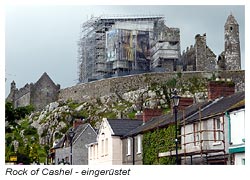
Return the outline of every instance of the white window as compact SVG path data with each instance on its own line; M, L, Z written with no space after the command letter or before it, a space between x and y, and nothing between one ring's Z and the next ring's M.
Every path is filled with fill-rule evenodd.
M213 119L214 129L214 142L216 142L222 140L221 137L222 139L221 134L221 124L220 119Z
M108 155L108 138L106 138L105 141L105 155Z
M200 141L200 129L199 131L200 127L199 129L199 123L195 123L194 125L193 123L193 130L194 138L193 136L194 140L194 146L195 146L199 145Z
M141 153L142 140L142 136L140 135L138 135L137 138L137 152L138 154Z
M131 155L131 138L128 138L127 141L127 154L128 156Z
M101 142L101 155L104 156L104 138Z
M98 148L98 144L95 145L96 151L96 159L98 159L98 153L99 149Z

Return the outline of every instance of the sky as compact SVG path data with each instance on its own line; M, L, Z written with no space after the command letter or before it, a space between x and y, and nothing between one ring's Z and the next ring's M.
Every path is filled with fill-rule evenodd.
M245 39L249 38L245 31L249 32L248 26L245 27L245 9L244 6L235 6L235 4L247 4L250 0L187 0L183 0L181 4L217 4L221 6L166 6L162 5L154 6L92 6L68 5L71 4L79 4L74 0L61 4L64 0L41 0L45 3L40 3L33 5L34 1L22 4L21 2L30 0L0 0L0 60L1 86L3 89L5 83L5 91L1 90L1 97L0 119L4 119L4 95L8 95L11 81L15 80L17 88L21 88L27 83L36 82L43 73L47 72L54 82L64 88L77 84L77 52L78 48L77 44L80 35L81 25L92 16L97 16L105 14L152 15L164 15L167 26L180 28L181 42L181 51L193 44L195 35L206 33L207 37L207 44L217 56L224 50L224 24L229 14L232 13L238 22L240 27L240 35L242 59L242 68L245 69ZM217 166L210 166L213 177L219 177L222 172L224 177L235 177L241 174L242 176L246 175L246 169L240 166L234 167L225 167L225 172ZM151 177L155 179L155 170L159 170L175 177L178 172L178 177L190 178L185 175L189 172L191 167L185 167L186 173L183 168L181 174L178 168L169 170L161 166L149 170L153 172ZM151 4L179 4L179 0L162 0L164 3L159 2L160 0L151 0ZM194 170L199 169L198 176L207 173L208 167L196 166ZM0 148L1 153L0 162L4 163L4 148ZM127 0L121 2L136 4L138 0ZM4 124L0 128L1 137L4 137ZM133 173L144 173L145 169L137 169ZM246 73L246 86L249 78L247 77L249 73ZM3 1L10 5L6 6L2 6ZM246 16L246 22L249 22L249 16ZM95 5L97 0L91 0ZM225 4L230 4L234 6L225 6ZM145 3L150 0L142 0ZM4 138L2 138L2 144L4 144ZM105 0L106 3L112 0ZM13 3L7 3L7 2L16 1ZM249 52L246 52L249 58ZM250 12L248 8L246 12ZM248 123L246 120L246 128ZM247 158L249 153L246 153ZM250 62L246 61L246 64Z
M45 71L56 84L60 84L62 89L76 84L78 78L77 74L78 70L77 64L78 50L78 43L82 24L88 20L93 16L108 15L164 15L165 19L165 24L169 27L175 27L180 28L181 46L181 53L188 46L195 44L195 34L202 34L206 33L207 39L207 44L214 53L218 56L224 49L224 25L229 14L232 13L238 22L240 30L241 54L242 60L241 64L243 69L245 69L245 7L242 5L213 5L193 6L181 5L177 6L165 5L146 5L148 6L121 5L117 6L113 5L109 6L65 5L10 5L5 7L5 96L9 95L10 83L15 80L17 88L22 88L25 84L37 81Z

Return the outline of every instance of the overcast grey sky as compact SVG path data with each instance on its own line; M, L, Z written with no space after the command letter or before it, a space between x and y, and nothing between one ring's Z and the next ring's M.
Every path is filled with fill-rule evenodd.
M80 35L80 25L92 16L107 15L164 15L167 27L180 27L181 43L181 52L188 46L194 44L194 38L196 34L207 33L207 44L217 56L224 50L224 25L229 14L232 13L238 22L240 27L240 35L242 59L242 69L245 69L245 6L181 6L164 6L160 5L152 6L59 6L32 5L28 6L10 6L6 7L5 27L5 74L6 78L5 87L5 96L9 94L10 84L14 79L18 88L22 88L26 83L36 82L43 73L47 72L54 82L64 88L77 84L77 63L78 47L77 43Z

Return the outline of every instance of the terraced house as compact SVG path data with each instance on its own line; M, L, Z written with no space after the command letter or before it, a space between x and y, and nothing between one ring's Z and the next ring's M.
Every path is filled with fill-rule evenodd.
M203 102L193 104L184 108L178 112L177 116L178 126L178 164L237 164L244 164L245 160L244 149L245 145L244 130L245 92L234 93L234 86L228 82L211 82L210 85L209 99ZM153 118L145 119L138 125L119 137L119 146L115 146L115 151L122 153L122 164L175 164L176 151L175 150L175 122L173 112L162 116L159 110L152 110L151 114ZM126 123L122 120L115 120L120 123ZM241 131L240 136L236 135L237 131ZM105 144L103 139L101 144ZM114 149L109 149L111 153ZM126 126L119 126L121 128ZM158 112L153 114L154 111ZM113 146L108 146L112 148Z
M89 165L95 165L99 164L104 165L121 165L122 163L122 140L121 138L130 131L134 129L142 124L142 120L128 119L106 119L104 118L99 129L99 131L96 140L88 145L89 159Z

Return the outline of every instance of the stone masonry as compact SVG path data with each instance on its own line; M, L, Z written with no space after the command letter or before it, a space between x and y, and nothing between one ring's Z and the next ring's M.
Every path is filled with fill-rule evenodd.
M113 93L120 95L120 96L125 93L131 91L146 88L153 83L163 83L172 78L177 76L177 73L171 72L173 73L164 72L160 73L148 73L136 75L105 79L92 82L79 84L74 86L63 89L61 89L59 95L59 99L64 101L71 100L79 102L83 102L91 98L100 98L98 97L109 95ZM214 76L226 79L231 79L235 84L235 91L244 91L245 87L245 70L239 71L218 71L214 72L210 71L198 72L182 72L184 78L188 78L196 76L197 77L202 77L210 79Z
M11 84L11 90L9 95L6 100L13 103L14 108L21 107L29 105L33 105L36 110L40 110L50 103L55 101L58 100L58 95L60 87L60 85L55 85L55 84L48 75L47 73L44 73L39 79L36 83L32 84L34 83L27 84L23 87L19 89L16 88L16 85L14 81Z

